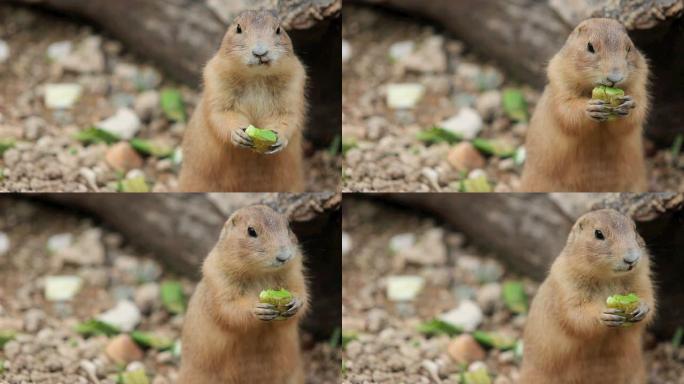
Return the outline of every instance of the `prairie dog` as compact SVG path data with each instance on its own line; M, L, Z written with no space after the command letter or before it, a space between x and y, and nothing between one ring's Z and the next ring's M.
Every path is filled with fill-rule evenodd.
M529 126L526 139L527 160L522 175L521 192L588 192L592 191L625 192L645 191L647 187L646 170L643 151L642 133L649 106L649 96L647 90L649 71L647 61L634 45L623 25L613 19L588 19L580 24L570 35L562 49L551 59L548 68L548 83L537 105ZM608 103L598 100L592 100L592 88L602 85L623 89L625 93L618 107L613 107ZM612 113L618 116L613 120L609 120Z
M520 383L531 384L558 383L563 384L606 383L643 384L647 381L642 353L642 340L645 328L652 321L655 311L654 290L650 275L649 257L643 240L636 231L634 221L616 211L606 209L588 213L579 218L570 232L566 246L553 264L548 276L539 289L532 303L524 333L524 354ZM610 295L636 293L641 299L638 309L626 316L619 315L616 310L606 308L606 300ZM626 322L632 326L623 327Z
M183 327L182 342L182 362L178 384L304 384L304 379L299 342L298 324L308 307L308 294L300 250L296 238L284 217L266 206L253 206L238 210L225 223L218 242L204 262L202 269L203 276L190 302ZM272 305L259 303L259 295L262 290L284 288L290 291L294 298L283 315L286 320L275 320L279 313Z
M183 163L179 183L181 192L299 192L304 190L301 141L306 112L305 88L306 74L304 67L294 52L291 40L274 13L267 11L245 11L236 18L226 33L219 50L206 66L204 73L204 92L183 137ZM254 142L244 131L249 125L277 132L278 140L265 154L253 152Z

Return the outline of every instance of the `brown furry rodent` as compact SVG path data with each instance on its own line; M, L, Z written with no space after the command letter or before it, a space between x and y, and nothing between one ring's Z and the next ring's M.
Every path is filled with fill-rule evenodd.
M642 356L642 337L655 312L654 291L650 275L649 256L632 220L616 211L606 209L588 213L579 218L570 232L566 246L552 265L549 275L540 287L532 303L524 333L524 353L520 383L528 384L575 384L602 383L643 384L646 380L644 362ZM610 295L634 293L641 298L640 307L625 317L618 315L616 310L606 308L606 300ZM633 326L622 327L627 322Z
M301 384L305 381L300 354L298 322L308 308L308 296L301 255L296 238L284 217L266 206L253 206L238 210L226 221L217 244L204 261L202 270L203 276L190 302L185 318L182 337L182 362L178 384ZM283 320L273 320L279 315L272 305L259 303L259 294L263 289L288 289L294 298L284 316L290 318Z
M208 63L204 71L204 92L184 135L183 146L183 163L179 183L182 192L301 192L304 188L302 157L302 133L306 111L305 91L306 77L305 68L294 53L291 40L274 13L267 11L246 11L238 16L228 30L218 52ZM249 125L278 132L278 141L264 154L253 152L254 142L244 131Z
M643 151L642 133L649 106L649 97L647 90L649 69L646 59L636 48L629 37L625 28L617 21L609 19L590 19L583 22L572 32L564 46L551 60L548 67L548 83L537 105L529 126L526 139L527 160L523 171L520 191L524 192L583 191L609 191L614 192L643 191L647 189L646 170ZM620 105L614 108L605 102L591 99L592 89L600 84L623 89L625 93ZM617 118L608 121L611 112L617 113Z

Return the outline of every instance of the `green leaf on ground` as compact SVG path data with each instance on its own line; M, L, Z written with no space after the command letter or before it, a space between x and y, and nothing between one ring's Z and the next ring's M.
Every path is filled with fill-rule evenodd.
M442 142L446 142L450 144L456 143L462 140L460 136L452 132L440 127L435 126L417 134L417 139L428 144L433 144Z
M518 281L508 281L503 284L502 291L502 296L505 304L510 311L517 314L522 314L527 312L528 308L528 298L522 282Z
M130 144L135 150L144 155L147 155L159 158L166 158L171 156L174 152L174 148L169 147L161 145L145 139L134 138L130 140Z
M146 193L150 191L150 188L146 181L144 176L140 176L132 178L119 180L118 190L119 192L132 193Z
M96 127L91 127L77 133L74 137L77 140L87 145L91 144L101 143L112 144L117 142L121 140L118 136Z
M164 337L159 336L152 333L140 331L133 331L130 335L133 340L139 345L143 347L150 348L161 351L168 350L172 348L174 344L174 340Z
M521 90L510 88L503 90L502 101L502 105L506 114L511 120L521 122L528 122L528 105Z
M445 334L451 337L460 334L464 331L460 328L443 321L435 318L419 325L417 329L419 332L429 337L438 335Z
M144 370L142 369L137 369L139 370L123 372L119 374L118 383L121 384L149 384L149 380Z
M680 326L679 325L676 330L672 339L672 343L673 349L677 349L681 346L682 340L684 336L684 328Z
M481 152L487 155L503 158L513 157L516 153L516 148L508 144L498 140L489 140L480 138L472 139L473 146Z
M16 337L17 333L16 331L10 330L0 330L0 348L1 350L4 346L4 345L11 341Z
M170 120L176 122L186 122L187 117L184 104L180 90L167 88L167 89L162 90L160 97L161 107L166 117Z
M356 332L352 331L348 331L342 330L342 341L341 345L344 350L346 347L350 342L358 339L358 335Z
M161 297L163 306L171 313L176 314L184 313L186 308L186 302L181 283L177 281L164 281L161 285Z
M684 144L684 135L680 133L675 138L673 142L671 152L672 160L672 164L677 164L678 160L680 154L682 149L682 145ZM0 150L0 155L1 153L1 148Z
M508 350L513 349L516 345L516 339L493 332L477 331L472 332L472 337L482 345L486 347L493 348L501 350Z
M120 330L116 327L96 319L92 319L80 324L75 327L75 331L80 334L86 337L90 336L103 335L110 337L120 334Z

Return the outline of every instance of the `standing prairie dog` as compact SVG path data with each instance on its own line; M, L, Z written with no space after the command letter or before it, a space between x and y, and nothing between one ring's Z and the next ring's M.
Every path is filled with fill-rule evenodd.
M643 151L642 133L649 106L649 97L647 91L649 69L645 58L635 47L623 25L612 19L590 19L581 23L569 36L564 46L551 60L548 67L548 83L537 105L529 126L526 139L527 160L522 175L521 192L588 192L592 191L625 192L645 191L647 187L646 170ZM602 85L623 89L625 94L616 108L601 100L592 100L592 88ZM618 116L610 121L612 115Z
M532 303L524 333L524 353L520 383L528 384L576 384L599 383L644 384L646 380L644 361L642 355L642 340L645 328L652 321L655 310L654 288L650 277L649 256L632 220L616 211L606 209L588 213L579 218L571 230L565 247L552 266L549 275L540 287ZM625 316L619 315L617 310L606 308L606 300L610 295L634 293L642 299L638 308ZM623 327L626 322L631 326Z
M296 238L284 217L266 206L253 206L238 210L225 223L217 244L204 261L202 270L203 276L190 302L185 318L182 336L182 362L178 384L303 384L305 380L300 353L298 325L308 306L308 294L303 270L302 257ZM259 294L263 289L288 289L294 298L288 305L288 310L281 314L271 305L259 303ZM286 320L275 320L280 314Z
M204 89L203 94L184 135L183 146L184 163L180 175L179 184L181 192L301 192L304 188L302 161L302 133L306 111L305 91L306 75L304 67L295 54L291 40L274 13L267 11L245 11L236 18L226 33L219 50L206 66L204 73ZM253 151L254 143L244 130L251 125L276 132L279 140L263 154Z

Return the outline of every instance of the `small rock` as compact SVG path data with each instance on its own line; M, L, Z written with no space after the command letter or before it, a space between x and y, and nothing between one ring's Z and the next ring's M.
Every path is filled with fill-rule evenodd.
M36 140L40 137L43 130L46 124L46 122L41 118L36 116L32 116L25 119L22 124L24 128L24 137L29 140Z
M134 296L135 303L140 309L144 313L150 313L158 302L160 293L160 288L159 284L155 283L146 283L136 289Z
M425 86L418 83L405 83L403 84L389 84L387 87L387 104L390 109L413 109L422 98L425 92Z
M398 62L413 53L415 48L415 42L409 40L397 42L391 45L389 51L389 55L391 59Z
M398 259L411 263L421 265L442 265L446 263L447 259L447 251L444 239L444 233L443 229L435 227L426 231L414 245L405 248L397 254Z
M450 311L439 316L439 319L462 329L467 332L472 332L479 326L483 319L483 314L481 309L475 302L468 300L463 300L458 307Z
M389 300L397 302L402 301L413 301L422 290L425 284L425 279L420 276L389 276L387 279L387 295Z
M105 250L101 240L102 232L99 228L91 228L84 231L78 238L76 242L56 252L54 256L58 263L68 263L81 266L90 265L102 265L105 260Z
M164 365L173 364L174 360L174 358L173 354L169 351L165 351L159 353L156 358L157 363L160 364Z
M41 327L42 324L46 317L45 312L39 309L29 309L24 315L24 329L26 332L33 333L37 332Z
M142 167L144 163L142 158L127 141L122 141L111 146L107 151L105 157L106 162L114 169L121 172L127 172L133 169L140 168Z
M486 119L490 119L494 117L501 107L501 101L502 99L501 92L497 90L492 90L485 92L478 97L476 104L476 108L480 115Z
M83 279L77 276L48 276L45 280L45 296L47 301L68 301L72 300L82 287Z
M348 62L352 55L352 50L351 45L348 41L343 39L342 42L342 61L343 63Z
M10 55L10 50L9 46L6 41L2 40L0 40L0 64L4 63L5 62L9 59Z
M140 311L134 303L127 300L120 300L114 308L96 317L102 321L118 328L124 332L129 332L135 329L135 328L140 322L142 318Z
M150 120L153 116L155 112L159 107L160 103L160 93L154 90L150 90L142 93L135 99L134 107L135 111L140 117L141 119L146 121Z
M352 242L351 237L347 232L343 232L342 235L342 254L343 256L347 254L350 250L352 246Z
M116 337L111 340L106 347L105 352L108 357L118 364L127 364L134 361L141 361L144 357L144 353L132 339L129 335L124 334Z
M59 41L61 42L56 42L49 45L47 51L47 58L53 61L58 62L70 55L73 49L73 43L70 41Z
M385 310L378 308L372 308L366 315L366 330L372 333L377 333L383 329L387 321L387 313Z
M403 234L398 234L391 237L389 243L389 247L392 252L397 253L402 252L411 247L415 244L416 238L415 234L411 233L401 233Z
M457 135L466 140L471 140L477 137L483 126L483 122L482 119L476 110L467 107L461 109L458 114L451 118L440 123L439 126Z
M155 69L150 67L146 67L136 72L133 81L137 89L141 91L151 90L157 88L161 84L162 80L160 73Z
M21 350L21 346L18 342L13 340L14 341L10 341L4 345L4 353L6 357L10 360L13 360L20 354Z
M115 115L105 120L98 123L97 127L110 133L115 135L123 140L131 140L137 133L140 130L141 124L140 120L135 112L127 108L120 108Z
M4 255L9 251L10 247L10 240L8 235L4 232L0 232L0 256Z
M416 51L413 52L401 60L400 64L405 70L424 73L442 73L446 71L447 67L447 58L444 49L444 38L441 36L432 36L425 40Z
M453 360L455 362L459 364L469 364L475 361L482 361L486 356L485 351L473 337L469 334L462 334L450 341L448 345L448 354Z
M467 172L473 169L483 168L486 164L484 157L480 153L470 142L465 141L460 143L459 143L450 149L447 156L447 160L454 169L460 172Z
M44 101L47 108L52 109L71 109L73 107L80 97L83 89L81 85L73 83L63 83L61 84L47 84L45 87L45 92Z
M80 43L75 50L57 62L66 70L81 73L99 73L104 71L105 67L105 58L101 48L102 40L100 36L89 36Z
M73 243L73 235L70 233L63 233L57 234L52 236L48 238L47 244L47 248L48 252L53 253L59 252L68 247Z
M491 313L495 308L500 299L501 295L501 285L498 283L489 283L482 286L477 292L477 301L478 305L482 308L485 313Z

